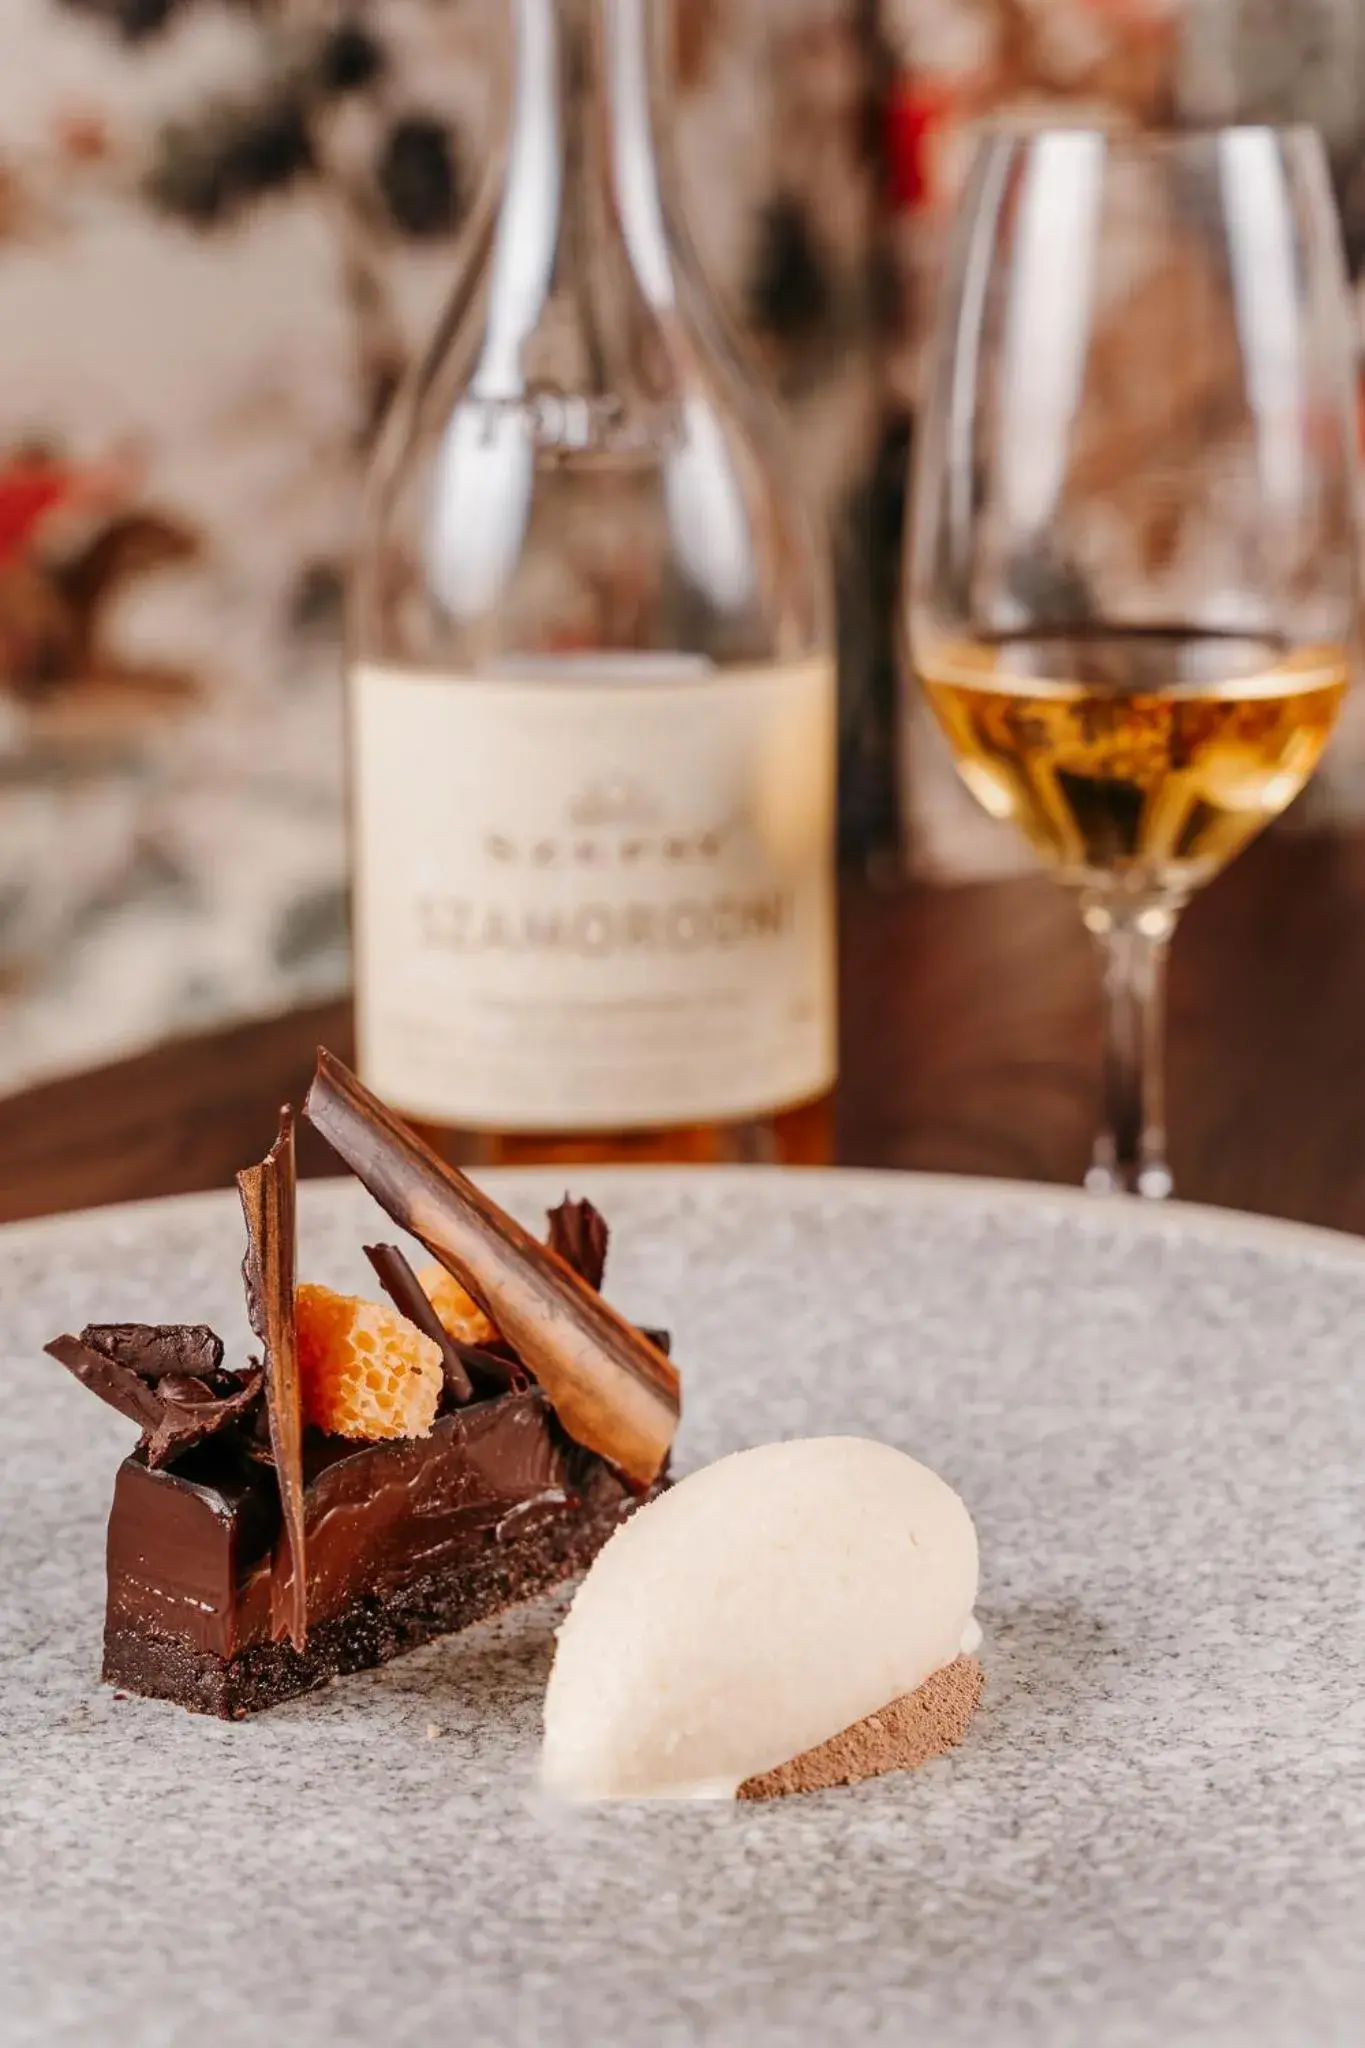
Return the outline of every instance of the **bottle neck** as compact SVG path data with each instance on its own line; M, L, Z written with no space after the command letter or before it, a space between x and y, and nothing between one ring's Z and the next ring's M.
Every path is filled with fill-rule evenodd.
M554 302L582 304L585 294L603 299L602 314L610 318L610 296L632 291L656 312L666 312L674 301L674 269L665 222L652 83L653 43L648 18L659 13L659 0L513 0L516 51L511 132L501 212L495 239L489 329L478 381L487 390L514 391L545 374L560 382L560 373L523 358L523 348Z
M646 297L656 307L672 304L673 274L664 205L660 126L660 94L655 91L655 62L660 26L669 16L669 0L550 0L558 21L561 47L559 86L566 143L565 204L581 203L587 216L606 211L624 242L633 270Z

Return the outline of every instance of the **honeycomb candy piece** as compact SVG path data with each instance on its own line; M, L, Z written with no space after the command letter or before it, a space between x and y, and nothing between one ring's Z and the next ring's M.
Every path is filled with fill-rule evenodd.
M339 1294L321 1285L301 1284L295 1295L298 1355L305 1421L332 1435L368 1441L429 1436L443 1389L442 1359L438 1346L388 1305Z
M471 1345L484 1346L498 1341L498 1333L494 1324L458 1281L440 1265L434 1262L423 1266L417 1276L443 1327L451 1337Z

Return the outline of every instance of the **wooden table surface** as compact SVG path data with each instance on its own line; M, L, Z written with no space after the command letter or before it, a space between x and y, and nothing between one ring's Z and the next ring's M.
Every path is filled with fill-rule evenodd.
M1078 1182L1086 1163L1096 1110L1099 1019L1096 963L1070 900L1044 877L878 893L858 882L845 887L842 952L844 1068L839 1107L839 1157L844 1163ZM1287 834L1264 839L1191 908L1176 944L1171 984L1169 1118L1177 1190L1187 1198L1365 1232L1365 836L1309 837ZM279 1102L301 1099L319 1040L346 1055L351 1037L347 1005L336 1003L186 1041L0 1102L0 1221L145 1196L222 1186L269 1145ZM336 1170L309 1133L301 1148L304 1171Z

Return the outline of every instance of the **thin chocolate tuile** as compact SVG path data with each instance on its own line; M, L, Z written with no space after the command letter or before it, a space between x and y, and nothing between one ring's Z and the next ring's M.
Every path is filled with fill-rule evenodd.
M237 1174L248 1239L243 1274L250 1323L264 1346L266 1408L282 1513L282 1529L270 1576L272 1631L276 1641L287 1634L295 1649L303 1652L307 1631L307 1596L302 1449L303 1421L295 1326L296 1190L293 1114L287 1105L281 1111L278 1139L262 1163Z
M605 1219L589 1200L566 1198L548 1214L548 1247L568 1263L594 1290L600 1291L603 1283L609 1240L609 1231Z
M317 1071L304 1108L309 1120L397 1224L422 1242L477 1300L541 1385L571 1437L609 1461L641 1489L653 1484L663 1467L675 1433L680 1409L679 1377L669 1361L574 1272L457 1170L446 1166L339 1061L320 1048Z
M156 1381L170 1374L212 1380L222 1367L224 1344L212 1329L203 1325L166 1325L112 1324L85 1326L80 1340L110 1359L135 1371L144 1381Z
M475 1399L474 1387L454 1340L446 1330L407 1259L398 1247L386 1244L364 1246L365 1254L385 1291L400 1314L440 1348L445 1386L455 1406L464 1405Z

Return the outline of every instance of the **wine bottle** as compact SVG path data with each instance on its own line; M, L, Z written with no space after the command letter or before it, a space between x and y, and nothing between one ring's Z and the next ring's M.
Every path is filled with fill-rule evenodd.
M827 556L788 469L781 423L707 299L672 204L654 0L512 0L515 52L512 119L499 200L471 231L464 271L428 356L395 402L375 462L353 595L348 669L358 1050L364 1077L455 1159L817 1159L826 1148L835 1060L835 688Z

